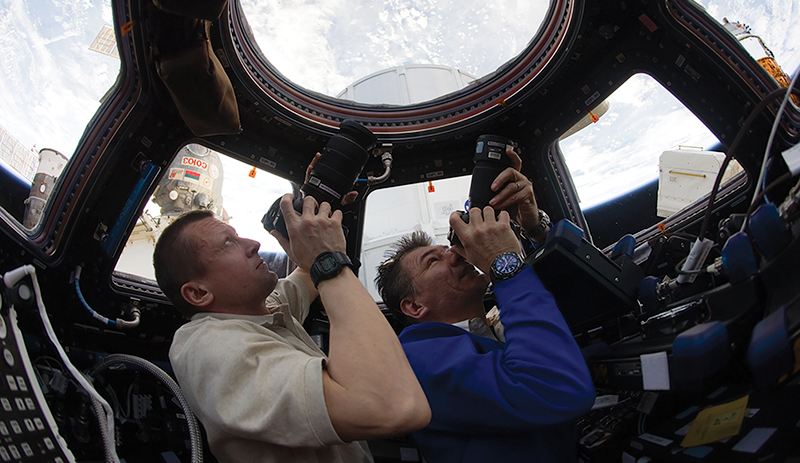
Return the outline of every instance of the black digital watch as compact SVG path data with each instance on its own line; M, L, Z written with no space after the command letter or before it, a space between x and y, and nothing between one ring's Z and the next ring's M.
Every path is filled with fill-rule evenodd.
M357 268L346 254L341 252L335 252L327 251L318 255L315 259L310 269L310 277L315 287L317 287L320 281L326 280L334 277L340 273L342 269L346 266L350 267L355 274Z

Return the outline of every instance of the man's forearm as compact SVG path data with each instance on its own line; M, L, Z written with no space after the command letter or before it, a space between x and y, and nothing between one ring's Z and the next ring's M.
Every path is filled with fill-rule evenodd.
M337 432L345 440L370 438L407 433L424 427L430 419L430 411L424 394L409 364L395 333L367 291L350 269L344 269L337 277L319 283L320 294L331 324L329 348L328 375L336 384L329 385L325 390L328 409Z
M495 286L495 293L497 297L506 340L506 358L526 359L520 365L536 366L536 370L545 371L551 369L559 374L552 376L555 381L552 388L545 386L537 392L553 404L563 403L567 405L579 396L593 396L593 387L586 364L578 347L552 296L544 287L532 269L528 267L516 276Z
M301 267L297 267L291 274L301 280L305 286L307 290L309 298L309 302L313 302L319 294L319 292L312 282L309 272Z

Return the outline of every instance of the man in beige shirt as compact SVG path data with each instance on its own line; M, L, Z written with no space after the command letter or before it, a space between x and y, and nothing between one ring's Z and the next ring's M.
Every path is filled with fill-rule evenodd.
M191 321L176 331L170 351L171 364L190 405L206 429L211 450L221 462L328 462L373 461L365 443L355 441L406 434L425 427L430 419L430 408L392 328L351 269L344 265L338 272L310 275L312 264L333 253L342 257L346 245L341 225L341 211L333 211L327 203L318 204L313 197L305 197L301 216L294 212L289 194L280 201L290 240L274 233L298 268L288 277L280 281L258 255L259 243L239 237L234 229L206 212L194 211L178 219L161 234L154 256L157 281L168 298ZM329 354L325 357L301 326L309 305L319 294L330 321Z

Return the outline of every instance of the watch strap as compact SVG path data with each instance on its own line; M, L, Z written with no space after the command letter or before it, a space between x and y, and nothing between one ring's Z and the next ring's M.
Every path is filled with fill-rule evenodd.
M357 267L345 253L339 252L327 251L318 255L313 262L309 272L312 282L316 288L320 282L337 276L345 266L350 267L354 273L357 272Z
M540 222L538 226L531 230L527 231L530 237L537 237L541 235L547 228L547 227L553 225L548 215L541 209L538 210L539 216L539 220Z

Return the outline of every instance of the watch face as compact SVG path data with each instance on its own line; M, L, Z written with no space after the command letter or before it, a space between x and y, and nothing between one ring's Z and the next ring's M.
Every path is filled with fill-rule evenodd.
M316 287L320 280L328 279L338 275L344 266L348 266L352 269L355 268L347 255L340 252L324 252L317 257L310 268L310 278Z
M335 268L336 264L335 260L332 256L328 256L323 259L320 259L319 263L321 268L323 272L327 272Z
M496 259L495 264L495 269L497 273L501 274L505 274L513 272L518 267L519 263L518 257L514 254L503 254Z

